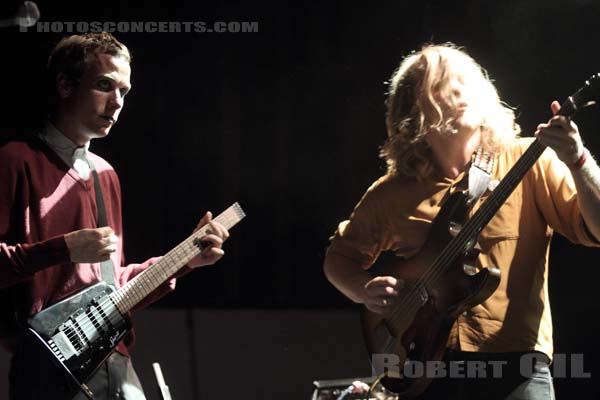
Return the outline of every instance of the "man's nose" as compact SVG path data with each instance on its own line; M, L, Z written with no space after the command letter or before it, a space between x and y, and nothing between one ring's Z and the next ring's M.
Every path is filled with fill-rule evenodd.
M113 108L118 109L122 108L124 104L124 98L121 94L119 90L115 90L114 92L113 90L110 100L110 104Z

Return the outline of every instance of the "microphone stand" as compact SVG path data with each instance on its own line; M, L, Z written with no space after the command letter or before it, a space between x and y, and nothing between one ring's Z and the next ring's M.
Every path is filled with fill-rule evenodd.
M196 335L193 314L193 308L189 307L186 310L186 325L188 333L188 343L190 351L190 368L192 387L193 395L193 399L198 400L200 399L198 381L198 367L197 352L196 343L194 339Z

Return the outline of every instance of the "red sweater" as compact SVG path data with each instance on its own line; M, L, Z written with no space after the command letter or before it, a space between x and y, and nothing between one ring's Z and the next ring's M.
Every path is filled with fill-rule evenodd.
M80 229L96 227L97 210L93 176L84 181L74 170L69 168L47 145L37 138L31 138L26 141L14 141L0 147L0 288L2 293L0 309L0 322L10 320L10 297L18 300L18 307L29 316L62 299L101 280L99 264L72 263L63 235ZM119 239L118 250L111 255L115 271L115 284L119 288L158 259L154 258L140 264L124 265L121 207L121 192L118 177L113 168L99 156L89 153L98 171L105 204L107 221ZM170 279L136 307L141 308L175 288L175 279ZM0 343L10 351L14 344L14 333L4 327L0 332ZM116 349L127 355L127 347L133 343L133 335L129 335Z

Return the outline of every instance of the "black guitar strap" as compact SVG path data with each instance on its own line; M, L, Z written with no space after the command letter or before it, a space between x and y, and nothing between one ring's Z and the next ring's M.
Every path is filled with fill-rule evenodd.
M97 172L95 166L90 157L86 157L92 171L94 178L94 184L96 197L96 201L98 213L97 218L97 226L99 227L108 226L107 222L105 206L98 173ZM114 275L114 267L111 259L100 262L101 268L101 276L104 281L110 285L115 286Z

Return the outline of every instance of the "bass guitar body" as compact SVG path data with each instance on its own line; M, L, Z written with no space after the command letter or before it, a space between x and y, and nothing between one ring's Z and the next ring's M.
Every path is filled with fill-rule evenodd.
M504 203L546 148L540 141L534 141L498 184L490 195L471 217L467 218L471 208L466 193L458 192L450 196L433 222L427 241L417 256L404 260L394 257L383 259L373 268L374 274L382 276L393 276L404 281L394 305L388 315L379 315L364 309L362 325L367 348L370 354L374 373L382 377L382 384L388 389L397 393L402 400L417 398L425 391L432 378L427 369L428 364L442 359L451 328L460 314L483 302L494 293L500 282L500 271L493 267L477 269L475 265L479 251L475 245L478 235ZM563 102L557 114L570 118L580 109L595 104L600 97L600 74L595 74L577 91ZM387 363L381 360L393 361Z
M462 246L454 259L444 259L444 250L453 245L470 209L466 194L458 191L447 199L433 223L426 243L417 256L407 259L383 255L373 269L374 274L380 276L393 276L404 281L404 285L401 289L389 315L380 315L364 308L362 318L363 333L373 366L375 374L380 375L385 372L382 384L388 389L399 394L401 399L412 399L424 392L431 380L425 368L428 362L441 360L444 352L451 328L459 315L487 299L498 287L500 280L500 271L495 268L474 268L479 251L476 246L476 236L454 246ZM384 372L382 366L388 367Z

